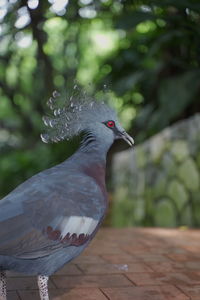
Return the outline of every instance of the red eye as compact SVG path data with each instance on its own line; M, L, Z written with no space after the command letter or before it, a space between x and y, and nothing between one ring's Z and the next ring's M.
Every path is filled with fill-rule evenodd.
M109 121L105 124L110 128L114 128L115 126L115 122L113 121Z

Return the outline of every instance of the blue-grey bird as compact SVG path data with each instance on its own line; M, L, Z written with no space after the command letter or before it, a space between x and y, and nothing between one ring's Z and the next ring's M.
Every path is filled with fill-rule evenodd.
M107 195L105 181L106 158L107 152L115 139L123 138L128 144L133 145L133 139L125 131L120 124L114 111L106 103L90 100L71 99L61 108L56 108L56 97L55 92L48 102L48 104L54 115L50 117L44 117L43 121L48 128L46 133L41 135L43 142L56 142L66 139L70 139L77 135L84 133L79 149L70 157L62 163L35 175L20 185L0 201L0 300L6 300L6 280L5 271L10 270L38 276L38 283L41 300L48 300L48 277L82 252L96 233L105 215L107 207Z

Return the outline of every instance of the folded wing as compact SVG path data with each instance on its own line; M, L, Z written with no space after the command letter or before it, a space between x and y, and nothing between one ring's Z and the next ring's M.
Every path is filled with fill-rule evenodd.
M101 191L95 182L93 182L88 176L72 175L63 179L56 171L56 178L50 174L46 175L34 176L16 189L0 202L0 255L14 256L21 258L36 258L45 256L64 247L82 245L92 238L104 213L105 208L102 204L103 196Z

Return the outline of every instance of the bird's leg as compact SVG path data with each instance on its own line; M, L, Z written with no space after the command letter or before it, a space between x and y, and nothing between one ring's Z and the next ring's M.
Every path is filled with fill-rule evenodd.
M48 281L49 277L44 275L39 275L38 278L38 285L39 289L40 297L41 300L49 300L48 289Z
M0 300L6 300L6 272L4 271L0 271Z

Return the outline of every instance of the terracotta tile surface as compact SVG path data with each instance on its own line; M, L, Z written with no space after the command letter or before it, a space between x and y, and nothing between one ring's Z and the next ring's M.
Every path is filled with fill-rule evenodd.
M92 264L97 263L104 263L107 261L105 260L104 259L104 258L97 255L85 255L85 252L83 252L80 256L73 260L73 263L77 264L76 265L80 263Z
M57 271L54 275L81 275L82 273L82 272L78 266L72 263L65 265L61 270Z
M179 262L187 261L191 261L200 262L200 252L199 255L198 255L191 253L175 253L171 254L173 253L168 253L167 255L171 260L176 261L181 261Z
M129 263L138 262L138 258L132 255L131 255L124 253L122 254L115 254L111 255L111 254L106 255L102 255L103 260L104 258L104 263L107 262L107 263L120 264L125 264Z
M170 262L170 259L166 256L162 254L157 254L156 251L153 253L139 253L135 255L138 259L139 260L146 262Z
M64 289L50 290L50 299L57 300L107 300L107 297L97 288L90 288L88 291L88 288L75 288L73 289ZM40 300L39 296L38 291L34 290L36 291L21 291L19 292L20 298L22 300ZM15 300L14 297L13 300Z
M124 299L129 300L170 300L174 299L179 300L189 300L190 298L182 293L179 289L171 285L168 285L164 286L156 286L138 287L134 287L112 288L105 288L103 289L104 293L108 296L109 299L116 300L120 300Z
M181 290L193 300L199 300L200 298L200 285L197 285L193 286L178 286L180 290Z
M152 271L148 266L141 262L137 263L133 263L123 264L116 263L118 264L109 264L111 263L103 264L79 264L80 269L86 274L113 274L118 273L118 274L122 273L133 272L137 273L138 272L150 272Z
M8 278L7 283L7 289L10 290L23 289L28 290L37 289L37 282L35 277L27 276L29 277L20 277ZM54 288L54 286L51 281L51 279L50 278L49 284L49 288Z
M21 300L17 292L18 291L8 291L7 296L8 299L11 300Z
M93 275L73 276L53 276L52 279L57 288L63 288L84 287L96 287L125 286L129 286L133 284L122 274L117 275L113 274L112 275L104 274L102 275Z
M182 285L191 285L200 284L200 274L192 272L186 272L185 270L185 273L181 272L177 273L173 272L157 273L159 272L147 273L128 273L127 276L129 279L133 281L133 283L139 286L148 285L163 285L167 284Z
M101 229L91 244L82 255L60 270L51 277L49 281L50 299L54 300L165 300L200 300L200 231L196 230L163 229L157 228L133 228L115 229L106 228ZM8 300L39 300L39 296L37 288L37 281L35 277L22 275L17 273L8 272Z

